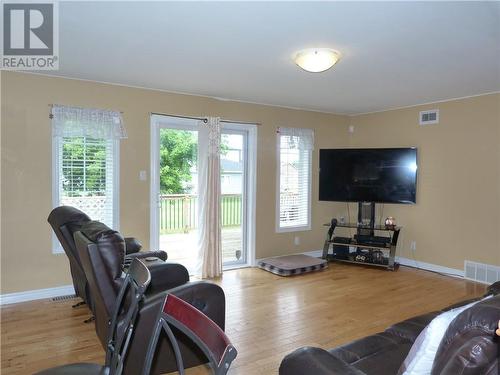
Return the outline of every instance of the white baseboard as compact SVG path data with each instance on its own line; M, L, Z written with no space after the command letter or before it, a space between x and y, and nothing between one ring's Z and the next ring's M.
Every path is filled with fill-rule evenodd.
M395 261L403 265L414 267L420 269L447 274L451 276L457 277L464 278L464 270L456 269L434 264L428 263L407 258L403 257L396 256ZM313 250L315 251L305 252L301 254L317 257L322 257L323 250Z
M71 295L75 294L75 291L73 285L66 285L64 286L34 290L21 292L11 293L0 295L0 305L4 305L35 300L57 297L67 295Z
M396 256L395 258L396 262L398 262L402 265L413 267L420 269L436 272L450 275L455 277L464 278L464 272L463 270L451 268L434 264L424 262L402 257Z
M464 278L464 271L462 270L447 267L429 263L418 261L412 259L396 256L395 261L403 265L414 267L420 269L446 274L457 277ZM311 251L302 253L302 254L311 256L316 257L321 257L323 252L322 250Z

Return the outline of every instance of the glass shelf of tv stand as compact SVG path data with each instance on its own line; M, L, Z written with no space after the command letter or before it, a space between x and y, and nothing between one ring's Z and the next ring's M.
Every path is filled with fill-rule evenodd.
M402 227L396 226L388 226L374 225L373 227L361 225L354 223L338 223L332 228L331 224L323 224L329 228L325 241L322 257L323 259L332 260L350 263L376 266L385 268L393 271L398 268L398 264L395 260L396 251L399 234ZM385 258L386 260L382 263L359 262L351 259L343 259L329 255L330 244L349 248L354 247L359 251L360 249L367 250L371 253L373 250L387 251ZM348 228L365 230L370 231L383 231L390 232L390 237L384 237L373 236L373 242L368 238L362 238L359 242L357 236L345 238L350 240L346 242L335 241L335 237L334 232L336 228ZM380 238L384 241L379 242Z
M360 229L369 230L371 229L379 231L389 231L394 232L402 229L402 227L400 226L396 226L374 225L373 229L370 226L360 225L357 223L343 223L337 222L336 227L341 228L347 228ZM330 227L331 225L330 223L326 223L322 225L325 226Z

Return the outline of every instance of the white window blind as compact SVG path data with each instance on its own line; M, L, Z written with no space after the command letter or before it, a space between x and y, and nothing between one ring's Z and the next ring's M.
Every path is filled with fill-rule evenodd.
M91 219L100 221L114 229L118 229L118 178L119 140L126 137L123 119L120 112L58 105L54 105L51 112L53 139L53 206L67 205L75 207L86 213ZM54 252L61 252L58 241L54 238Z
M83 137L61 137L58 143L58 160L59 178L58 185L59 205L67 205L75 207L83 211L94 220L100 221L112 228L115 226L114 215L114 141L112 140Z
M278 153L279 169L278 174L279 184L277 230L282 231L303 230L310 229L311 191L311 159L314 142L313 132L311 129L279 128L278 133Z

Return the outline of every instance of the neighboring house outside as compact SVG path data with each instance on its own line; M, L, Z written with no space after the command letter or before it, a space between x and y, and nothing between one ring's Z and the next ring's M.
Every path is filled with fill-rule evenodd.
M241 161L237 162L232 160L222 159L221 162L221 194L241 194L243 190L243 166Z
M235 150L229 149L225 155L221 157L221 195L234 194L242 194L243 188L243 162L240 154L240 150ZM198 177L198 171L192 171L191 176L192 178L187 187L189 188L191 194L197 195Z

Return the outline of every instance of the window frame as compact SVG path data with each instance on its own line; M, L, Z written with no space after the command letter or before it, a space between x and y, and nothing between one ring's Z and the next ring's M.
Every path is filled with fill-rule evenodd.
M120 170L119 166L120 150L120 141L117 139L109 139L112 149L113 187L113 208L113 229L119 230L119 209L120 205L119 202L120 198L119 193ZM60 196L59 191L61 160L59 152L60 145L62 147L63 137L61 136L52 136L52 208L60 207ZM52 230L52 254L59 254L64 253L64 251L54 232Z
M281 233L305 231L311 230L312 193L312 150L305 150L308 154L309 158L308 167L308 187L307 192L308 196L307 203L307 225L298 225L281 227L280 214L281 209L280 205L281 199L280 200L281 172L281 134L277 131L276 144L276 158L277 162L276 167L276 210L275 227L276 233Z

